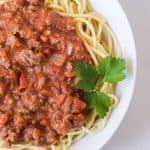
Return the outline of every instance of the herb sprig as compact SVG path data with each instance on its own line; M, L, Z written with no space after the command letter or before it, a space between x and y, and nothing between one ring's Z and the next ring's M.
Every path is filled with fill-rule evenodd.
M100 83L108 82L109 83L116 83L125 79L125 75L124 71L126 67L125 66L125 60L120 58L115 58L108 56L110 57L107 57L100 62L96 68L94 65L83 62L76 62L74 65L74 70L76 77L80 78L79 79L79 81L77 84L77 88L83 91L84 93L84 98L88 105L90 109L95 109L100 118L104 118L112 105L113 104L111 99L107 94L100 92L99 87L100 89L101 84Z

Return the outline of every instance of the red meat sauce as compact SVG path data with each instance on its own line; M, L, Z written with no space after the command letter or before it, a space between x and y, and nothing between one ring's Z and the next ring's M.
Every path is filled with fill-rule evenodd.
M59 141L62 136L68 133L70 129L80 127L84 124L86 105L82 98L82 93L75 88L76 82L75 76L73 70L73 64L77 61L83 61L91 63L90 57L86 51L82 40L77 34L70 18L61 16L53 11L47 10L44 4L44 0L8 0L10 1L0 6L0 138L7 142L9 144L27 143L31 142L38 145L47 145L53 142Z

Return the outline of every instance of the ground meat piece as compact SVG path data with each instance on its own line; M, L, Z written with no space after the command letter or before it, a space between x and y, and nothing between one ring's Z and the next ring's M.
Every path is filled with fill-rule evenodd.
M35 141L33 142L39 144L43 142L43 140L45 140L43 137L44 134L47 134L45 133L40 129L36 127L32 126L27 127L24 131L24 135L26 143L27 142Z
M35 117L37 121L38 122L39 122L41 126L44 126L49 127L50 125L50 123L49 118L51 114L50 113L48 117L47 112L51 112L52 114L53 111L51 107L47 107L48 105L46 102L45 106L43 106L41 111L37 112Z
M15 110L16 113L26 114L24 115L28 116L26 115L30 113L30 110L24 106L25 105L21 103L23 102L19 101L16 103L17 106ZM30 118L29 116L30 120L32 117ZM18 110L18 108L19 108L19 109Z
M68 49L66 45L68 44L67 38L66 40L65 37L60 33L55 32L57 33L55 33L51 33L50 37L49 35L49 40L51 44L51 46L54 50L55 48L58 49L60 51L61 51L65 52L65 50L67 54L67 50L65 49Z
M4 104L8 104L10 106L14 104L14 99L12 95L11 94L7 94L6 96L5 94Z
M68 42L66 49L68 57L69 56L73 53L74 47L74 46L71 42L69 44Z
M1 80L2 78L7 76L8 74L8 70L2 66L0 64L0 76Z
M53 113L51 119L50 120L52 128L59 134L64 135L68 132L71 127L71 122L69 120L69 116L67 116L60 111L57 111Z
M72 24L71 20L67 18L63 18L56 13L54 12L52 12L47 15L49 15L46 21L47 21L47 25L51 25L52 27L57 29L61 31L67 32L68 31L74 30L75 29L73 25Z
M9 126L11 127L8 126L8 127L2 129L1 132L2 138L4 138L6 142L10 144L11 143L15 143L15 142L19 137L18 133L16 131L13 127Z
M42 42L47 42L49 39L49 35L50 37L51 31L49 30L45 30L41 36L40 35L40 40L41 38Z
M6 113L1 113L0 111L0 128L1 128L6 125L6 124L9 120L9 115L6 111Z
M39 4L39 0L26 0L32 5L38 5ZM44 1L42 0L41 0L42 2Z
M56 134L53 130L49 130L46 134L45 132L46 138L47 143L52 143L59 140Z
M53 54L52 54L50 58L50 61L56 65L59 66L63 66L63 64L64 64L67 57L65 54L57 53Z
M12 0L9 0L9 3L5 3L4 6L4 8L10 10L10 11L14 11L14 12L22 8L20 7L23 6L24 2L24 0L14 0L16 1Z
M14 105L14 100L11 95L7 94L9 95L5 95L5 97L3 97L3 100L1 104L0 105L0 111L5 112L9 112L12 116L12 113Z
M49 125L50 127L50 123L48 117L47 119L45 118L43 119L41 119L40 124L40 125L48 127Z
M4 20L0 20L0 30L2 27L3 29L5 25L5 21Z
M83 114L77 114L79 115L75 115L73 119L73 126L76 127L81 127L83 125L85 118Z
M72 111L72 113L80 113L86 106L86 104L81 100L77 97L73 97Z
M11 64L11 62L8 56L10 56L8 54L8 50L3 48L0 48L0 65L6 68L10 68Z
M28 87L29 85L29 81L25 72L22 72L19 79L19 89L23 89Z
M6 43L6 45L11 47L13 50L13 48L21 46L21 40L20 42L19 38L15 37L17 36L12 35L8 37Z
M33 131L33 135L32 133L33 139L37 140L41 137L41 133L42 134L40 129L34 128Z
M32 50L25 49L23 50L16 55L16 59L19 64L25 66L31 66L38 65L40 63L41 59L42 59L40 54L33 53Z
M29 109L29 110L34 112L35 111L39 109L40 105L43 101L41 98L41 101L38 97L37 93L34 91L28 89L22 96L23 101L22 102L27 109Z
M62 104L62 109L65 113L66 112L70 113L71 111L71 106L73 102L73 98L71 96L67 96L63 105Z
M74 52L73 50L74 55L72 55L73 59L76 59L73 57L77 57L75 58L80 61L83 60L89 62L90 58L89 54L88 56L86 52L85 54L85 51L83 50L85 50L83 41L81 41L81 39L79 36L75 38L74 42L79 44L74 45Z
M24 10L24 14L26 18L28 18L29 23L33 26L31 27L35 27L33 28L41 32L43 31L46 24L46 19L47 15L46 12L47 14L46 8L45 10L41 9L40 5L41 6L45 6L44 5L41 1L38 1L38 3L39 7L34 5L28 5L30 6L25 9Z
M42 76L38 76L37 88L40 89L42 89L46 83L46 77L41 75Z
M26 127L24 131L24 140L27 142L31 142L33 139L33 135L32 137L33 131L34 128L32 126L30 127Z
M26 142L30 142L34 140L36 141L34 143L40 144L44 143L42 144L48 144L55 141L53 140L56 140L56 135L54 131L50 130L47 131L49 132L46 132L38 128L33 126L31 126L27 127L24 131L24 135L25 139ZM47 143L44 142L46 139Z
M44 65L44 71L48 76L49 77L54 80L56 79L60 81L64 80L65 78L64 69L63 68L52 63L48 63L45 67Z
M27 39L25 40L37 38L38 34L37 36L37 32L35 32L31 27L27 27L29 26L24 24L24 26L19 30L19 34L22 39Z
M30 39L27 41L27 45L28 45L30 49L37 50L38 49L39 51L40 47L41 49L40 42L34 39Z
M7 74L7 79L8 79L15 82L16 83L18 79L18 74L15 70L9 69L9 72Z
M0 29L0 44L2 44L6 41L7 35L3 32L5 31L1 31Z
M7 85L6 81L1 79L0 82L0 97L4 96L6 94L7 90Z
M58 46L56 45L60 42L61 38L60 40L61 36L60 35L55 33L56 34L51 35L49 38L51 45L56 46Z
M72 71L73 70L73 66L72 62L67 62L66 66L65 66L67 70L68 71Z
M14 117L14 122L17 128L19 129L23 127L24 125L25 127L25 121L23 115L20 113L16 113Z
M56 97L60 95L61 95L61 89L59 83L60 82L56 82L51 84L52 86L49 88L51 92L52 94L53 92L52 96L53 95Z

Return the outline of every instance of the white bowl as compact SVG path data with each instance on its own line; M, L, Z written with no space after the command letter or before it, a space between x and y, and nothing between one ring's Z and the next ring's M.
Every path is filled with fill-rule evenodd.
M128 108L131 101L134 90L136 77L136 52L134 40L130 25L126 16L118 1L116 0L90 0L93 7L95 11L100 12L107 20L112 29L120 43L123 53L123 57L126 59L127 63L127 79L119 84L117 87L117 95L119 96L120 100L119 104L113 111L111 116L108 121L107 125L103 131L99 133L93 133L92 135L88 135L83 138L71 147L71 150L97 150L101 149L112 136L118 128L122 121L126 113Z

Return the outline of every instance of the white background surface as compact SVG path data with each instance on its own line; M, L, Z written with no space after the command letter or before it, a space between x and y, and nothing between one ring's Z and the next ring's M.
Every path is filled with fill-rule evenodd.
M130 21L135 37L137 49L138 63L138 70L137 79L136 90L133 99L132 104L131 104L128 112L124 120L119 129L113 137L102 150L150 150L150 0L120 0L121 3Z

